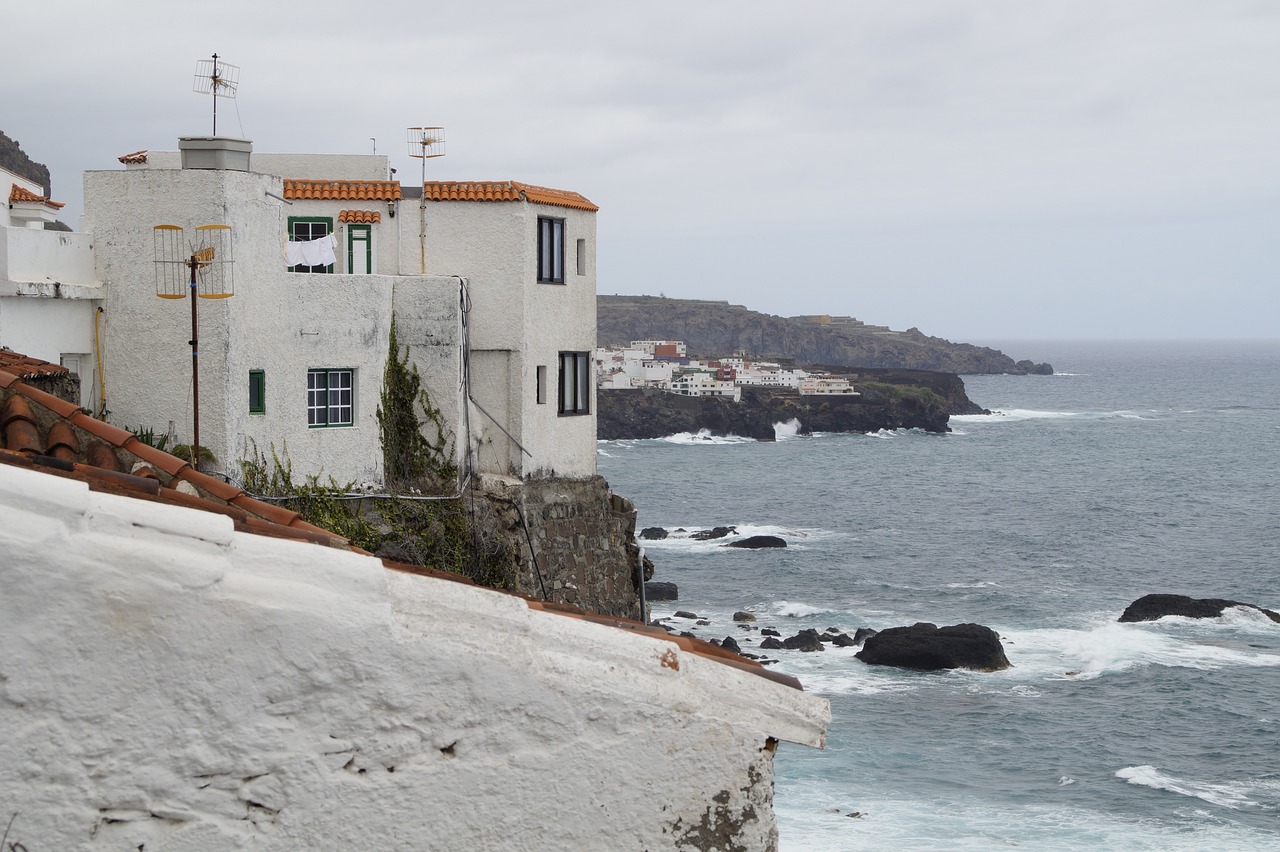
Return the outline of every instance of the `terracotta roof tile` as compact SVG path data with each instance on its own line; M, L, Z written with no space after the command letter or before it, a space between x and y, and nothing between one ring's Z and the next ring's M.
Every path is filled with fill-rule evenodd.
M10 204L23 202L40 203L55 209L60 209L66 204L52 201L48 196L40 196L13 183L8 200Z
M26 356L8 349L0 349L0 371L6 371L20 378L27 378L39 375L68 374L69 370L65 367L35 358Z
M487 182L467 181L451 182L435 181L424 184L424 195L428 200L439 201L518 201L522 198L511 182Z
M480 181L432 181L424 184L424 198L435 201L522 201L592 211L598 211L598 206L576 192L547 188L513 181L484 182Z
M297 180L285 179L282 193L287 200L333 200L386 201L399 200L401 196L401 187L398 181L365 181L343 180L336 181L316 180Z
M600 208L578 193L514 182L514 186L520 190L530 202L585 210L595 212Z
M355 223L379 223L381 219L381 213L378 211L354 210L341 210L338 217L340 222Z
M123 448L135 436L126 430L92 417L82 411L77 411L77 413L68 419L75 426L115 447ZM28 388L24 395L30 397L32 389Z
M136 438L127 442L125 448L130 452L156 469L164 472L170 477L176 476L185 468L191 467L187 461L153 447Z
M145 149L118 157L118 161L125 165L136 164L143 164L147 163L149 151Z

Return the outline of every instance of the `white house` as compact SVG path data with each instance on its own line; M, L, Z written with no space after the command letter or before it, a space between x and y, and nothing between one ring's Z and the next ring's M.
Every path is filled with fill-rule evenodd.
M812 375L800 381L798 388L800 395L843 395L856 396L860 395L851 385L847 378L827 375Z
M232 296L199 300L200 443L211 449L226 472L253 451L286 445L296 472L349 482L380 482L383 476L376 414L391 322L454 438L455 458L462 464L470 447L476 472L521 478L540 476L588 477L595 473L595 422L590 363L595 331L594 205L578 194L517 184L429 184L425 194L388 179L388 161L377 155L256 154L244 140L186 138L179 152L138 152L122 158L124 170L85 173L85 219L95 239L98 276L107 285L105 362L113 420L164 430L171 420L184 437L192 434L191 318L187 302L156 298L155 225L177 224L193 247L200 224L230 224L235 241Z
M0 345L66 367L81 376L81 405L96 409L99 401L95 349L95 325L102 292L95 275L91 239L87 234L45 229L45 224L54 222L62 204L51 200L40 185L0 167L0 190L6 202L0 206Z
M470 362L473 371L472 400L480 412L480 469L517 475L591 476L595 474L596 438L594 355L596 332L596 205L577 193L509 181L427 182L421 203L425 211L425 268L428 273L466 276L469 282ZM416 219L405 209L400 220L416 225ZM411 208L411 198L401 208Z
M680 395L698 397L730 397L735 402L739 402L741 398L741 388L731 381L724 381L716 379L713 373L699 371L682 373L672 379L669 386L669 392Z

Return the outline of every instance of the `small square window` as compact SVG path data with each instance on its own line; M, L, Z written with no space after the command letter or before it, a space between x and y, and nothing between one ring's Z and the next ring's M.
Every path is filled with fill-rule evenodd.
M308 371L307 402L308 427L349 426L354 424L354 369L315 369Z
M265 414L265 370L249 370L249 414Z

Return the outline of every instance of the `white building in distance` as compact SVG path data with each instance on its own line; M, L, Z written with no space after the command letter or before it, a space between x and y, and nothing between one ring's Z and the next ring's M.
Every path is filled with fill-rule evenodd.
M40 185L0 167L0 190L7 203L0 205L0 345L36 358L63 365L81 377L81 405L96 410L99 399L95 352L95 324L103 293L95 275L91 235L45 228L46 224L53 223L62 204L51 200Z

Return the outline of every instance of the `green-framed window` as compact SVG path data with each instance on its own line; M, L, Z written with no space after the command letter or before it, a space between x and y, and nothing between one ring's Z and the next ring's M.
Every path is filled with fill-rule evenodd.
M249 414L265 414L265 370L249 370Z
M329 217L291 217L287 221L289 242L312 242L333 235L333 219ZM300 262L287 267L291 272L333 273L334 265L331 261L327 263L312 263ZM331 246L328 254L332 255Z

